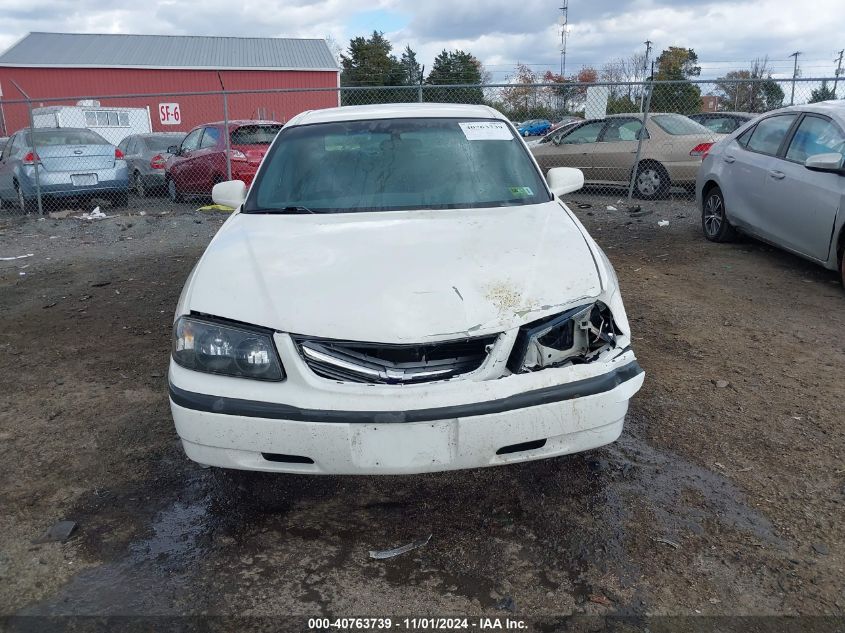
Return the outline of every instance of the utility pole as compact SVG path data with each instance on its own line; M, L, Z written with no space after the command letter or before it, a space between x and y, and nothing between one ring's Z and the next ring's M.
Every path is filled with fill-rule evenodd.
M560 75L563 80L565 75L566 65L566 52L567 40L568 18L568 0L564 0L560 9L562 13L560 18L561 36L560 61Z
M646 45L646 52L643 65L643 79L645 79L645 76L648 71L648 63L650 54L652 47L652 41L647 40L643 43ZM640 106L640 112L644 111L643 110L643 102L645 95L645 90L644 86L641 93ZM653 71L652 73L652 81L653 79Z
M838 79L842 72L843 55L845 54L845 50L840 50L839 53L838 60L833 61L838 61L838 65L835 74L834 85L833 90L834 94L834 98L838 98L836 95L837 91Z
M795 87L796 80L798 76L798 58L801 53L799 50L790 55L790 57L794 57L794 69L793 74L790 105L794 105Z

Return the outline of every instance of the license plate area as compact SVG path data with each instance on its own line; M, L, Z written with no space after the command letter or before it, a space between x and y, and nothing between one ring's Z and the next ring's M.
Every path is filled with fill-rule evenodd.
M357 466L362 467L390 469L448 464L453 460L457 452L457 422L453 420L423 423L393 423L359 426L353 431L351 439L352 457Z
M71 174L71 181L74 186L89 186L96 185L98 181L96 174L93 173L89 174Z

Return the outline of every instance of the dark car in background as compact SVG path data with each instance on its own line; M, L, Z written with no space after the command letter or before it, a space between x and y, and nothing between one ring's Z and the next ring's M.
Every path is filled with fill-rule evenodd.
M730 134L741 126L758 116L757 114L740 112L706 112L689 115L689 118L699 123L713 132L719 134Z
M165 190L165 165L170 155L167 150L171 146L180 144L185 137L185 133L148 133L128 136L117 146L124 154L129 174L131 186L140 197L160 192Z
M44 198L67 198L84 199L99 198L110 200L114 206L126 206L128 202L129 181L127 168L122 152L94 131L86 128L38 128L31 130L27 128L13 134L0 154L0 203L12 202L25 212L36 211L39 189L42 197L42 207L46 209Z
M169 148L170 156L165 167L165 177L168 193L172 201L179 202L186 195L196 195L209 196L214 185L229 179L227 173L225 126L223 122L205 124L195 128L178 144ZM270 121L243 120L228 122L229 147L231 166L231 179L240 180L249 186L269 146L283 126L280 122Z

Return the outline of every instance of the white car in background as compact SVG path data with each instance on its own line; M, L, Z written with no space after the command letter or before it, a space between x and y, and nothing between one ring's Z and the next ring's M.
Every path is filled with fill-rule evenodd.
M412 473L497 465L588 450L614 441L621 433L629 401L645 377L631 349L630 331L615 272L604 254L558 196L581 188L584 175L573 169L551 169L547 184L521 138L499 112L482 105L391 104L310 111L293 118L273 142L249 191L240 180L216 185L214 201L236 208L190 273L177 307L169 375L172 414L187 455L196 462L224 468L303 473L368 474Z

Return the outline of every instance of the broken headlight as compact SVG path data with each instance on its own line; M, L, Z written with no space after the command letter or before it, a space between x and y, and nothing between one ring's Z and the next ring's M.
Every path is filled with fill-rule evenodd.
M177 364L192 370L210 373L272 381L281 381L285 376L275 348L270 331L232 326L182 315L175 323L173 336L172 357Z
M577 307L560 314L523 326L518 333L508 364L508 368L513 374L573 363L588 362L602 350L616 346L616 338L619 332L614 323L609 309L602 301Z

